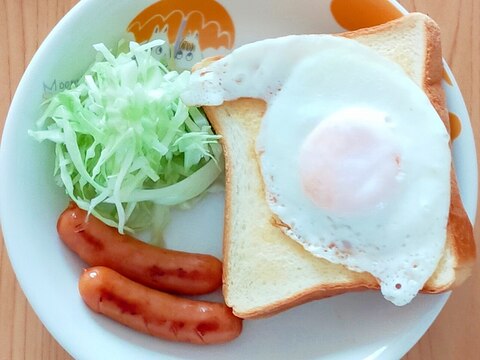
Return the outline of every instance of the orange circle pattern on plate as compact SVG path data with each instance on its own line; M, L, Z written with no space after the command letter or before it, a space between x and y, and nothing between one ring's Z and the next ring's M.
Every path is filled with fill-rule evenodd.
M403 15L393 4L386 0L332 0L330 7L333 16L339 25L350 31L382 24L400 17Z
M450 128L450 136L452 141L456 139L460 134L462 127L461 122L457 115L451 112L449 112Z

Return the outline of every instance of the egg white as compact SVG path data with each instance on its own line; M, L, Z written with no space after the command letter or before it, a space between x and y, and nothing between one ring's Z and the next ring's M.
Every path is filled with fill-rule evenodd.
M412 300L435 270L444 250L450 199L450 161L449 136L441 120L425 94L403 71L399 66L383 58L372 50L351 40L328 38L329 46L298 61L279 92L270 100L257 141L257 151L266 188L267 200L273 213L285 224L284 232L313 254L335 263L342 264L355 271L367 271L379 280L383 296L397 305L404 305ZM401 152L402 176L393 192L377 205L354 214L340 214L318 207L303 190L299 173L299 155L303 142L320 122L338 112L357 107L385 113L388 127Z

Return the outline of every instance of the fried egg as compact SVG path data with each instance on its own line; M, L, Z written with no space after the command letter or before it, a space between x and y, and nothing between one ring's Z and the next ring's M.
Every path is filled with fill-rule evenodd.
M415 297L435 270L444 250L450 199L450 171L451 157L448 132L424 92L408 77L400 66L385 59L367 47L352 40L325 35L321 36L293 36L256 43L243 47L208 67L199 76L195 91L200 104L217 105L224 101L244 97L263 98L268 104L257 139L256 150L265 186L266 200L283 231L312 254L355 271L370 273L378 279L384 297L397 305L407 304ZM284 54L287 48L291 55L282 58L275 54Z

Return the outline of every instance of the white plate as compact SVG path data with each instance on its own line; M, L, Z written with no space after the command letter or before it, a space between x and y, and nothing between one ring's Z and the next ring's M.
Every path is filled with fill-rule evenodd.
M89 311L78 295L77 283L83 264L58 240L55 224L58 216L68 202L62 190L53 184L52 148L34 141L27 135L39 113L39 106L44 92L60 89L79 77L93 59L92 43L103 42L112 45L124 34L130 21L153 1L83 0L57 25L35 55L20 84L11 106L4 131L1 149L0 211L6 246L19 282L30 303L46 327L64 348L76 359L267 359L300 359L399 358L410 349L431 324L447 300L448 294L433 296L420 295L408 306L396 308L375 292L348 294L304 305L265 320L245 321L242 336L231 343L219 346L202 347L162 341L133 331ZM235 23L235 46L258 39L292 33L335 32L342 30L330 12L330 1L298 0L294 1L224 0L223 4ZM207 198L195 209L188 213L178 213L167 232L168 246L191 251L209 252L220 257L221 243L223 198L220 193ZM470 219L475 219L477 192L477 165L472 131L464 102L453 79L451 85L445 83L449 109L461 119L462 131L454 144L454 157L462 197ZM378 0L378 4L384 7L389 4L386 0ZM213 53L212 49L204 49L203 56ZM185 0L191 7L199 1Z

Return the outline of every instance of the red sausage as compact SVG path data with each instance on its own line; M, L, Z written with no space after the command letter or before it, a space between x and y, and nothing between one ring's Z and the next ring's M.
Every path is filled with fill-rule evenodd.
M149 288L130 280L111 269L99 266L84 270L79 281L79 291L86 304L94 311L141 332L168 340L186 342L197 344L210 344L223 343L232 340L240 335L242 328L242 319L234 316L231 310L225 304L185 299Z
M90 266L95 266L99 265L111 268L132 280L153 288L178 294L195 295L207 293L219 288L222 282L222 263L215 257L209 255L188 253L164 249L147 244L127 235L121 235L116 229L106 225L93 216L87 216L86 211L82 210L75 205L70 205L60 216L57 223L58 234L65 244Z

